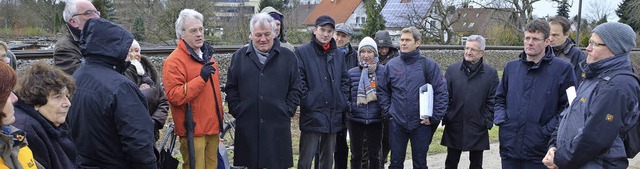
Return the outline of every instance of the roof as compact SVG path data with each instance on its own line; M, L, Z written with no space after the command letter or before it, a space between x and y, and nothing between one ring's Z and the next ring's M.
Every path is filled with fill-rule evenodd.
M381 14L386 22L385 25L387 27L406 27L413 26L410 21L408 17L415 18L424 18L427 14L432 5L434 0L388 0L381 12Z
M487 36L489 31L495 26L500 24L501 22L504 23L510 19L511 14L510 9L503 9L481 8L462 8L455 11L451 19L452 20L458 20L451 26L455 32L464 34L468 35L473 34L477 34Z
M315 19L322 15L327 15L333 18L336 23L343 23L347 21L347 20L353 13L357 7L362 1L360 0L322 0L310 14L306 18L303 25L315 25Z
M287 27L303 27L305 26L304 22L308 15L316 8L317 4L301 4L294 8L294 9L291 14L288 14L285 10L285 18L291 18L294 20L293 23L288 23Z

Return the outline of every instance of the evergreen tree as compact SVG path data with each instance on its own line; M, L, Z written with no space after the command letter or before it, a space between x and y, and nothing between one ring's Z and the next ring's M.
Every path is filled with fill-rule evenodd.
M115 15L115 11L113 3L112 4L111 0L93 0L92 3L96 9L100 12L100 17L105 19L110 20L115 22L116 18Z
M619 18L620 18L618 22L624 23L630 25L633 29L633 30L637 32L640 31L640 10L636 10L640 7L640 2L636 0L624 0L619 6L616 12Z
M143 41L144 39L145 33L144 18L140 15L138 15L134 20L134 29L132 33L135 39L139 41Z
M564 1L558 1L559 5L557 10L557 14L558 16L562 16L566 18L569 18L569 9L570 7L566 0L562 0Z
M364 5L366 12L367 17L365 23L363 27L363 35L366 36L374 37L376 32L380 30L384 30L386 28L385 25L386 22L381 14L381 11L385 5L387 1L388 0L380 0L380 3L377 3L376 0L364 0Z

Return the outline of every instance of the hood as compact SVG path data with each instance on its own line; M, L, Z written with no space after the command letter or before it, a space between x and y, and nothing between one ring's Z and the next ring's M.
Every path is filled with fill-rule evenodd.
M133 36L123 27L110 21L100 18L96 19L89 19L83 28L80 46L81 53L89 60L100 60L107 63L110 66L121 66L120 69L124 70L125 60L128 54L128 52L133 40Z
M377 33L376 31L375 37L374 39L378 46L381 47L389 47L394 49L398 49L393 45L391 38L391 37L388 31L378 31Z
M284 43L287 42L285 38L285 29L284 16L281 12L270 6L267 6L260 11L260 13L266 13L270 15L275 19L280 21L280 30L277 39L278 40ZM275 14L279 15L280 18L274 18L277 17L272 15Z
M580 66L584 72L586 78L590 78L595 77L600 74L604 72L621 69L627 69L632 71L633 67L627 54L619 54L621 55L616 55L612 57L598 61L594 63L588 64L586 63L586 59L580 62Z

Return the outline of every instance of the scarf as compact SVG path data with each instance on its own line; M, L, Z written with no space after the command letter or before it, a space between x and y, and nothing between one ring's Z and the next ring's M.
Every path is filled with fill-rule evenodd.
M364 105L372 101L377 101L376 92L376 71L378 59L379 58L375 57L369 62L363 62L365 61L360 62L360 66L362 70L359 82L358 81L357 98L357 105Z

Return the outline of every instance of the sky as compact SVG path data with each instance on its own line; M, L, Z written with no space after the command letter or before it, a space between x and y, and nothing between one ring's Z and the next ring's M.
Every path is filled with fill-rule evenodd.
M592 17L594 13L594 6L596 6L602 10L606 9L609 13L608 21L618 21L619 19L615 12L622 0L582 0L582 18L589 20L593 20L589 17ZM542 0L533 4L533 15L540 17L548 16L555 16L557 13L557 3L546 0ZM578 14L579 0L569 0L570 4L572 1L572 5L569 14L572 17Z

